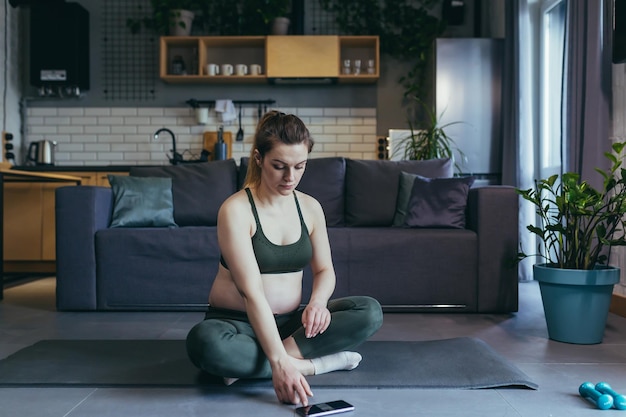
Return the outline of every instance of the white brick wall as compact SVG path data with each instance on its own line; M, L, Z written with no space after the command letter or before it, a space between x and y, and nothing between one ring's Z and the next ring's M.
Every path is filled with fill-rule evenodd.
M220 123L215 112L210 109L208 125L197 125L194 110L188 107L174 108L44 108L28 108L26 122L26 147L32 141L48 139L56 142L56 166L79 166L167 164L171 146L171 138L166 134L160 135L158 141L153 141L153 134L162 126L172 130L176 136L177 151L186 159L198 158L202 148L202 134L206 131L217 131ZM311 157L342 156L363 159L376 159L376 108L281 108L282 112L297 114L306 124L316 142ZM249 156L252 139L258 118L257 107L244 107L242 111L242 125L245 134L243 143L234 141L238 127L238 120L224 127L225 131L231 131L233 136L232 157L238 162L242 156Z

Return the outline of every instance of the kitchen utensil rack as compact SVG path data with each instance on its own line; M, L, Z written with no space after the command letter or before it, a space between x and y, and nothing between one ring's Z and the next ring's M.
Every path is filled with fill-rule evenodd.
M272 99L268 99L266 100L233 100L233 103L235 106L254 105L258 106L258 117L260 118L267 110L267 106L275 103L276 101ZM193 108L197 108L205 106L210 108L215 106L215 100L204 100L190 99L185 102Z

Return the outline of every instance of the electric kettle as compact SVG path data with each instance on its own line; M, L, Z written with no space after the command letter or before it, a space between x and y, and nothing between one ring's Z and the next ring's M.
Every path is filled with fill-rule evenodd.
M35 141L30 143L27 151L26 160L29 162L33 162L37 165L54 165L54 156L55 148L57 144L55 141L45 140Z

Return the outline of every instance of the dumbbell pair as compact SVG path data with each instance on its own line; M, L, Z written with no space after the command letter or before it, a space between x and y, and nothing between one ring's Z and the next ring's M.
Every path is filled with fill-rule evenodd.
M626 410L626 397L615 392L610 386L610 385L604 382L600 382L595 385L590 382L584 382L579 388L579 392L582 397L585 398L602 410L606 410L613 407L620 410Z

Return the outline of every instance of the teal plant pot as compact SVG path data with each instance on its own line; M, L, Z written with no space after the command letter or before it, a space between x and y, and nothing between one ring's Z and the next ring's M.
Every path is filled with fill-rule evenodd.
M602 342L614 286L620 280L620 268L608 266L602 266L592 270L582 270L562 269L549 267L544 264L536 264L533 268L535 280L539 282L549 338L557 341L576 344L596 344Z

